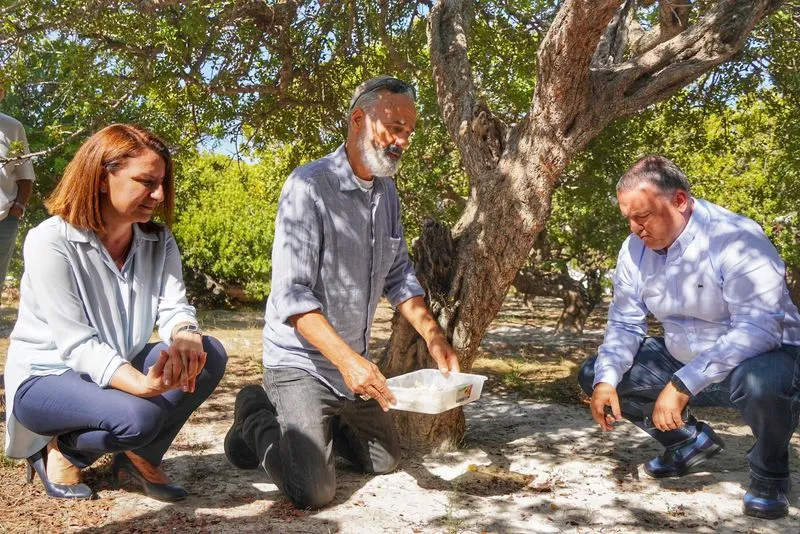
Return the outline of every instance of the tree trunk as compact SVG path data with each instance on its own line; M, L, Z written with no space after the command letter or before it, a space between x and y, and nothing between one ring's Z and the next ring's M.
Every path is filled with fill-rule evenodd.
M543 296L563 299L563 310L555 325L554 335L560 336L578 335L582 333L586 320L595 307L601 297L601 288L599 288L599 275L597 271L589 271L582 281L575 280L566 273L542 273L532 269L523 269L517 275L512 284L519 294L523 295L526 303L538 296ZM582 285L587 284L586 288Z
M633 17L620 16L623 0L565 0L539 47L537 81L529 114L512 127L505 126L475 95L467 49L473 6L472 0L439 0L431 10L428 22L428 44L439 103L445 125L461 154L471 191L463 214L451 232L437 223L427 223L413 250L419 277L428 290L428 302L458 353L462 370L470 371L486 329L500 309L507 289L526 260L536 237L546 225L554 185L569 161L614 119L631 114L669 96L738 52L755 23L781 3L769 0L720 0L688 28L632 58L595 58L599 43L615 25L628 24ZM407 441L443 448L455 447L462 441L465 428L460 408L435 416L398 415L399 428ZM406 322L396 318L390 344L380 360L380 368L390 376L432 365L426 349ZM615 31L615 37L628 34L623 31Z

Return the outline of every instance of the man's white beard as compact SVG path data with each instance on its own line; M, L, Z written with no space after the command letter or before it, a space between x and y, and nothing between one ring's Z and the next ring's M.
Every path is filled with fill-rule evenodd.
M400 163L400 159L392 159L386 154L384 150L375 147L369 137L369 133L365 127L359 138L359 143L362 156L362 161L369 171L373 176L388 177L394 176L398 171Z

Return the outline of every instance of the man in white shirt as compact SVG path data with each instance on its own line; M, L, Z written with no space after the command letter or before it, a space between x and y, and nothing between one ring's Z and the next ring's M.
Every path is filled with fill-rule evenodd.
M665 445L665 453L645 463L644 470L655 478L683 476L695 465L722 450L724 444L707 423L699 422L685 411L688 405L718 405L735 407L752 430L757 442L748 453L751 475L750 486L744 498L744 514L771 519L787 516L789 483L789 442L800 414L800 317L786 287L783 262L762 229L752 220L691 196L687 178L671 161L659 156L647 156L639 161L618 180L617 193L620 210L629 221L632 233L621 247L614 276L614 299L610 308L606 333L597 355L583 363L578 380L591 399L592 415L603 430L611 430L614 422L624 417ZM663 324L664 337L647 337L646 314L651 313Z
M32 191L32 185L35 178L31 160L27 159L4 162L0 159L0 291L2 289L9 263L14 250L20 220L25 212L26 206ZM28 153L28 144L23 125L15 119L0 112L0 158L10 158ZM0 102L4 97L4 88L0 86Z

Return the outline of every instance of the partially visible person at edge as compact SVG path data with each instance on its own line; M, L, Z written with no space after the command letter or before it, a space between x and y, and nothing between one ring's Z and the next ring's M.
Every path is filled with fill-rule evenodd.
M30 198L35 177L31 159L26 159L4 162L0 162L0 293L2 291L10 261L14 252L19 224L25 213L27 204ZM15 119L0 112L0 158L10 158L30 153L23 125ZM0 85L0 103L5 95L5 89ZM21 152L14 150L17 146L21 148Z
M225 455L234 466L247 469L263 468L271 481L300 508L319 508L333 500L336 489L334 451L368 473L381 474L394 470L399 460L398 436L388 409L395 399L378 367L370 361L368 353L370 331L377 305L382 295L406 318L426 342L430 354L442 372L459 371L458 358L423 301L424 292L414 273L403 234L398 193L391 177L397 172L402 154L408 148L416 120L414 88L398 79L383 76L366 81L355 90L349 110L347 140L335 152L294 170L284 186L279 203L273 250L272 290L267 302L263 338L264 384L247 386L237 395L233 424L225 439Z
M743 502L743 513L756 517L774 519L788 515L789 468L789 443L800 416L800 320L784 280L784 264L760 226L751 220L706 201L692 197L687 177L670 161L659 156L644 157L622 176L616 188L621 213L629 220L632 233L621 247L614 277L614 299L609 311L607 332L596 356L586 361L579 372L579 383L591 399L592 415L603 430L611 430L613 422L625 417L665 447L665 453L646 462L643 471L655 478L683 476L696 465L721 451L724 445L709 424L686 415L686 406L729 406L737 409L755 436L755 443L748 453L751 480ZM646 317L649 311L663 324L664 337L647 337Z
M211 394L223 375L228 357L219 341L200 332L194 308L187 303L178 248L170 229L174 204L173 165L169 151L161 140L135 125L115 124L102 129L81 146L46 205L53 216L28 232L24 246L24 264L18 320L11 335L5 371L7 410L6 454L13 458L27 458L29 483L37 473L50 497L83 499L92 497L92 490L80 481L80 469L92 464L105 453L115 453L111 470L116 484L123 473L138 482L149 497L171 502L188 496L183 488L170 482L159 466L170 444L193 411ZM155 323L161 342L148 343ZM166 226L151 220L159 212Z

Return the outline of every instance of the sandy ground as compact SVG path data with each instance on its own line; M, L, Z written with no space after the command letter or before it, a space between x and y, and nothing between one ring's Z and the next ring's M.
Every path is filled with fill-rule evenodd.
M643 474L640 464L660 450L632 425L624 423L613 433L601 434L595 427L573 384L578 363L595 349L602 336L603 310L599 310L584 336L567 340L552 339L549 328L534 326L548 323L554 313L553 302L542 301L531 311L512 298L486 337L482 356L475 369L490 376L482 399L465 407L468 429L463 449L442 455L408 452L396 473L373 478L338 465L338 492L334 503L319 511L295 510L260 471L239 471L226 464L221 441L230 424L234 395L242 385L259 381L260 312L215 312L204 317L207 330L221 339L231 353L228 371L218 390L189 421L165 459L163 466L172 479L191 491L190 499L170 506L142 496L133 485L112 491L108 482L108 458L85 472L85 479L97 492L99 499L84 503L58 502L44 497L40 484L24 485L22 464L0 460L0 532L266 532L341 533L622 532L800 532L800 491L793 497L790 517L774 522L754 520L741 515L741 500L748 474L745 454L754 439L732 411L707 409L696 413L710 422L727 444L726 450L695 472L681 479L654 481ZM376 346L388 339L390 310L382 308L375 326ZM7 337L13 318L6 308L0 315L2 337ZM794 435L792 461L797 472L800 439ZM5 356L5 344L0 347L0 362ZM795 487L800 486L800 475L794 474Z

